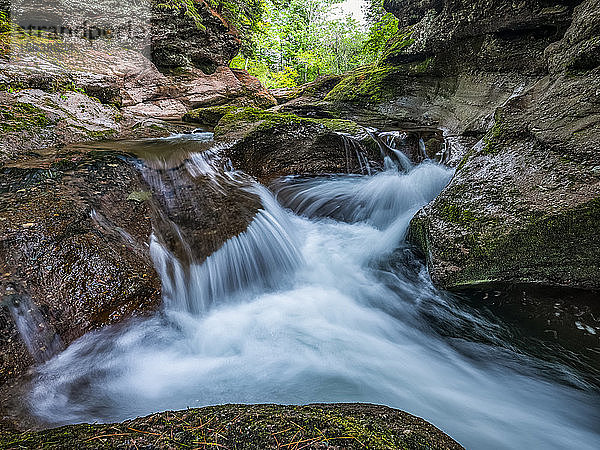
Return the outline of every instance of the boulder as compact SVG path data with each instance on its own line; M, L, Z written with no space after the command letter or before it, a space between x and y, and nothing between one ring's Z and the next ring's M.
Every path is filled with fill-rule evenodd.
M23 374L33 362L42 362L88 331L132 316L156 310L161 301L160 282L149 255L148 243L152 228L149 203L127 200L131 193L145 189L134 168L114 155L73 155L3 167L0 180L0 286L2 337L0 341L0 384ZM32 343L18 332L34 337Z
M0 446L8 445L23 448L35 448L41 445L50 448L65 448L76 446L86 448L127 448L132 447L155 448L197 446L214 446L239 449L271 449L299 446L306 449L318 449L326 447L350 449L370 448L437 449L462 449L463 447L434 426L421 419L404 412L383 406L363 404L317 404L306 406L240 405L215 406L176 412L166 412L111 425L74 425L43 431L20 433L0 432Z
M288 113L280 113L252 108L237 108L222 117L215 129L215 138L228 143L226 154L231 160L235 168L241 170L263 182L267 183L278 177L288 175L315 175L337 173L368 173L367 164L375 164L382 159L379 150L364 128L351 121L334 119L320 119L304 118Z

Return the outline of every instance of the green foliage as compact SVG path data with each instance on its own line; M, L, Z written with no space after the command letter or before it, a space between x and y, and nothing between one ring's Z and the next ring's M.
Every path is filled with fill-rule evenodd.
M293 87L298 84L312 81L320 75L329 73L340 74L373 60L365 51L365 41L368 36L366 29L353 18L338 13L333 9L343 0L291 0L279 3L272 0L264 0L264 17L259 34L254 36L254 45L252 54L244 53L232 62L233 67L248 69L252 75L257 77L268 87Z
M398 19L389 12L381 17L382 18L370 26L363 50L366 58L372 61L378 61L386 52L387 45L389 41L398 36Z
M281 87L286 88L295 87L300 76L296 69L289 67L285 67L283 70L276 72L270 74L270 78L267 83L267 87Z
M223 15L231 25L233 25L240 33L242 37L242 53L249 57L253 55L257 48L257 43L258 37L263 31L266 25L264 21L266 16L267 8L267 0L206 0L206 3L218 13ZM273 0L268 3L273 3L276 7L287 0Z

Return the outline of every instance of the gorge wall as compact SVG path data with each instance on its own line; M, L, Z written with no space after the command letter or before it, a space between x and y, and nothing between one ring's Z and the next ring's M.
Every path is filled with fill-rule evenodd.
M456 167L456 175L441 196L417 214L411 225L410 236L425 256L434 283L448 289L491 283L526 283L599 289L600 250L599 229L600 159L597 150L600 143L600 4L597 0L575 1L529 1L514 3L497 0L473 1L414 1L386 0L385 7L399 18L400 31L390 43L382 60L373 66L361 68L337 79L324 79L313 88L292 92L277 109L305 115L352 118L362 124L410 130L441 128L451 149L450 164Z
M597 151L600 144L600 2L591 0L582 2L523 2L515 5L504 2L434 2L411 31L412 43L389 56L391 63L415 59L429 61L427 71L455 74L466 83L477 108L482 100L494 100L487 95L477 95L483 87L486 93L503 85L509 88L487 107L493 113L488 126L485 115L479 122L455 122L441 114L438 124L467 136L483 137L458 162L456 175L442 195L416 216L411 227L414 239L426 255L432 277L440 286L453 287L489 282L531 283L596 289L600 287L600 221L600 158ZM385 4L399 16L402 3L389 1ZM470 111L474 109L467 104L458 108Z

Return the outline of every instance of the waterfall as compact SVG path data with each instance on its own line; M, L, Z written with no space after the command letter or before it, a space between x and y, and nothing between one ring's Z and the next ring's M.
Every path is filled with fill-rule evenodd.
M46 322L41 313L30 297L23 295L14 294L6 303L21 336L29 352L37 363L41 363L50 359L64 349L61 339L55 332Z
M144 174L162 211L160 220L171 222L178 239L167 239L157 226L151 245L152 256L163 283L165 308L153 317L134 320L127 326L115 327L88 334L39 368L29 400L32 410L43 419L56 424L99 421L113 422L158 411L227 403L268 403L359 402L382 403L426 418L469 448L568 448L595 449L599 438L600 402L595 391L557 380L575 380L567 367L522 355L499 332L503 327L436 288L404 239L411 219L418 210L436 197L452 177L454 171L431 160L414 166L402 152L402 133L375 133L388 169L371 175L342 175L316 178L288 177L275 181L270 191L229 168L217 151L187 156L177 163L178 170L158 164ZM182 205L191 217L202 199L192 195L195 182L211 188L198 191L207 195L234 195L237 200L259 205L244 232L237 233L204 259L197 257L192 229L179 220ZM347 147L348 155L354 155L355 147Z
M233 237L201 264L193 264L186 270L173 254L163 247L153 235L151 243L152 256L163 283L163 291L168 308L195 314L205 313L215 301L223 301L236 293L247 292L252 289L272 287L287 274L291 273L301 263L301 257L290 220L266 190L263 188L258 190L264 206L258 213L245 232Z
M359 140L352 136L345 133L338 133L342 138L346 156L347 173L351 173L351 166L350 162L352 156L355 156L359 166L361 174L366 174L371 175L372 173L366 150Z
M243 175L228 169L228 164L222 160L221 153L224 148L220 145L213 145L207 150L190 154L182 161L168 161L138 162L137 166L159 204L154 223L154 232L151 239L151 255L162 281L165 306L171 311L179 311L197 315L204 313L217 301L223 304L237 293L274 286L300 263L301 258L290 220L267 189L253 182ZM204 222L200 219L207 205L201 202L208 194L219 202L232 197L241 198L255 198L262 206L244 231L228 240L208 257L203 260L194 249L198 246L192 227ZM205 239L210 230L199 238Z
M395 167L405 172L408 172L412 169L413 165L408 157L400 148L405 145L406 133L398 131L384 132L380 132L374 129L368 129L369 134L379 147L382 158L385 160L387 169Z

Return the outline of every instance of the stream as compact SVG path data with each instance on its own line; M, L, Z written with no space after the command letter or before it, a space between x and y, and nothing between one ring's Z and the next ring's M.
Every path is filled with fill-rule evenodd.
M163 282L164 308L152 318L138 319L84 336L38 369L29 398L32 413L50 424L121 420L165 410L229 403L263 403L362 402L384 404L423 417L470 449L558 448L596 449L600 444L600 395L597 387L571 365L529 354L508 339L500 321L458 298L434 288L423 265L405 241L409 222L416 212L438 195L452 178L453 170L429 160L415 166L387 155L384 167L370 175L336 175L314 178L284 177L265 188L223 162L209 132L138 143L144 154L137 164L154 195L178 201L155 168L169 162L147 152L158 146L180 157L188 174L209 177L214 184L232 183L260 199L262 207L246 231L226 243L202 263L170 251L157 231L150 244L153 260Z

